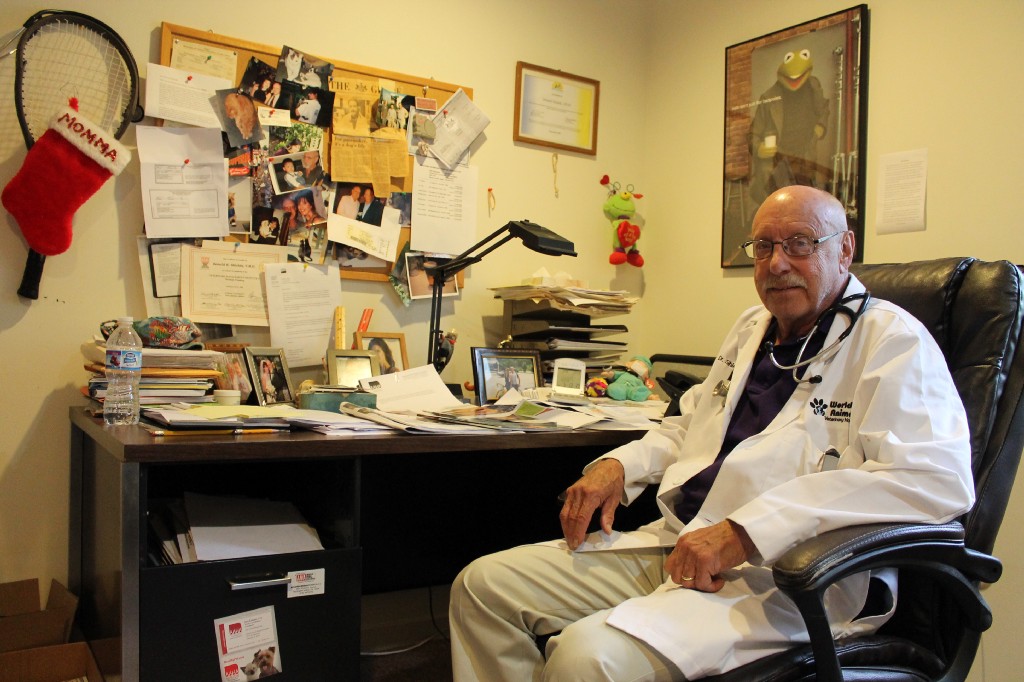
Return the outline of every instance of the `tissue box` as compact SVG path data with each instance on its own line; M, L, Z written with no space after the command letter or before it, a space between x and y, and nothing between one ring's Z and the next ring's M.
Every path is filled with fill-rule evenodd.
M21 682L61 682L67 680L85 679L89 682L103 682L103 678L98 669L97 664L88 645L82 641L75 643L41 647L26 650L0 653L0 668L5 680L17 680Z
M77 606L78 599L56 580L52 581L45 610L40 608L38 579L20 581L0 584L0 652L12 651L66 643L69 638ZM1 663L0 669L7 669Z

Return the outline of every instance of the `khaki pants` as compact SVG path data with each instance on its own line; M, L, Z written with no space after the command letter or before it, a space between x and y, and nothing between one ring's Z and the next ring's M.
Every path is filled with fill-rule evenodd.
M641 641L603 623L607 610L630 598L649 594L666 579L662 568L668 551L659 549L624 552L593 552L572 554L552 547L528 545L480 558L461 572L452 586L450 616L454 681L459 682L484 682L544 680L563 682L613 680L620 682L633 680L664 681L685 679L677 668ZM546 658L537 647L535 636L561 632L547 642Z

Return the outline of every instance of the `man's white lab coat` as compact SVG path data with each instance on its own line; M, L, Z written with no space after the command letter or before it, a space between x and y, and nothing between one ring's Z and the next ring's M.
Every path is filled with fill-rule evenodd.
M760 556L726 574L728 586L716 595L668 588L613 608L606 622L649 643L678 665L689 678L728 669L773 652L772 647L737 647L737 643L808 641L801 621L780 606L786 598L774 589L768 566L797 543L831 529L876 522L945 522L967 512L974 500L968 428L965 413L940 351L927 330L909 314L889 302L874 300L832 358L811 364L803 376L821 375L820 384L801 383L765 431L742 442L727 456L698 516L683 528L683 533L730 519L745 528ZM667 418L661 428L608 454L624 464L627 500L634 500L648 483L660 483L658 504L665 518L651 525L679 529L672 505L676 489L714 461L772 316L759 305L745 312L730 332L705 382L687 392L681 400L681 417ZM827 606L836 636L874 630L890 615L853 621L865 601L868 575L851 576L828 594ZM841 455L836 470L821 471L824 452L834 447ZM845 316L837 315L825 342L825 350L847 326ZM852 275L845 295L864 291L863 285ZM711 395L722 380L731 384L726 397Z

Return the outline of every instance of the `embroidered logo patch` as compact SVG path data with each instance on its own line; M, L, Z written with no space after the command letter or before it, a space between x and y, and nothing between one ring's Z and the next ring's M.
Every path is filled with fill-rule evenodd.
M827 421L850 423L851 419L851 412L853 405L852 401L829 401L827 404L824 400L816 398L809 403L812 410L815 415L822 417Z

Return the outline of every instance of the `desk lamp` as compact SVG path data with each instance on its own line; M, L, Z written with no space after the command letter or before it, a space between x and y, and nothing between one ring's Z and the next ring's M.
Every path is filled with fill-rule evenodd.
M442 296L445 283L452 277L467 267L478 262L486 255L514 238L519 238L527 248L539 253L556 256L567 255L576 256L573 243L542 226L524 220L511 221L451 260L435 267L426 268L427 274L433 277L429 340L427 362L433 365L440 374L450 360L451 350L445 347L445 339L440 324Z

